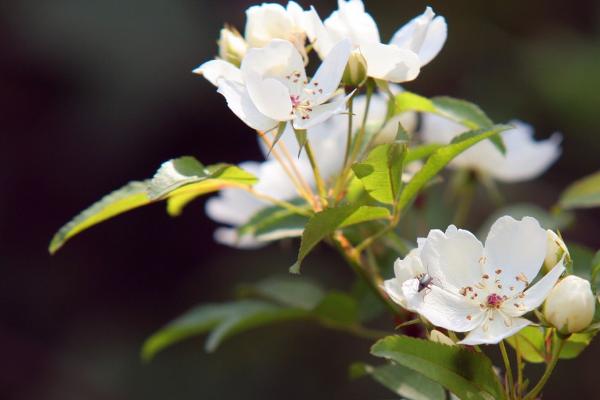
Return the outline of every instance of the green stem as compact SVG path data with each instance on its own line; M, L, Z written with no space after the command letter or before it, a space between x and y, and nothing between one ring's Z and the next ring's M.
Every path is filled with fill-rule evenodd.
M507 385L506 392L509 399L514 397L514 383L512 371L505 344L503 340L499 344L500 349L505 366L507 381Z
M560 354L566 341L566 340L559 336L557 340L558 340L558 346L554 353L552 358L549 364L548 364L544 373L538 382L535 386L524 398L524 400L531 400L535 399L542 390L546 384L552 373L559 359Z
M255 197L266 201L271 203L275 205L286 209L291 212L309 217L313 216L312 212L306 209L297 206L293 204L286 201L277 199L268 195L256 191L251 187L245 186L239 185L241 186L235 186L249 193Z
M519 339L518 335L514 337L515 343L516 356L517 370L517 381L515 390L516 398L520 398L523 390L523 370L524 366L521 352L519 343Z
M350 153L352 140L353 128L353 105L354 95L348 100L348 122L347 137L345 153L344 161L343 166L347 165Z
M317 188L322 201L325 202L327 195L324 182L321 173L320 175L320 170L315 158L312 148L308 139L305 144L305 150L310 162L313 172Z

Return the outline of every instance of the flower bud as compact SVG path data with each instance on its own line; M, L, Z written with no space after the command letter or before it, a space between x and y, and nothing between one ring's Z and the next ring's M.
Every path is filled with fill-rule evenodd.
M344 85L353 87L357 87L363 84L367 77L367 63L365 59L362 55L358 50L353 50L350 56L343 75L342 81Z
M578 277L574 275L570 275L560 281L551 291L546 300L544 308L544 313L545 319L562 333L572 333L581 331L588 327L592 321L595 310L595 298L591 290L590 283L586 280Z
M229 62L239 67L244 56L247 50L247 45L243 37L234 29L227 27L220 30L220 37L218 42L219 48L219 57L224 60Z
M433 329L430 333L430 335L429 339L434 342L451 346L455 346L455 342L446 335L438 330Z
M547 272L551 270L560 260L565 254L568 263L570 259L570 255L568 250L564 242L561 237L551 230L547 230L547 252L544 263L544 266Z

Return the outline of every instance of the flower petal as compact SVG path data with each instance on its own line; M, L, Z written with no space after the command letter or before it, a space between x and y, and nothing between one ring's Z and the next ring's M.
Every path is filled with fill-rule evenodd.
M319 105L313 106L312 111L309 115L309 118L303 119L300 117L296 117L293 121L294 128L299 129L308 129L326 120L334 115L341 113L346 109L346 102L351 94L345 97L341 96L336 98L331 102Z
M402 48L409 49L417 53L421 62L421 67L429 63L441 50L447 38L447 25L445 19L441 16L434 17L435 15L430 7L427 7L426 11L421 15L415 18L398 30L394 35L390 43Z
M436 285L442 286L446 289L457 294L461 288L474 285L481 280L483 272L480 262L483 254L483 245L473 234L465 230L460 230L452 225L447 228L445 233L439 230L430 231L421 253L421 258L430 276L436 280Z
M245 235L240 237L237 230L233 228L219 227L214 231L213 236L215 241L221 244L240 249L256 249L265 246L269 242L261 242L255 239L254 237Z
M413 279L419 275L426 272L420 257L421 250L417 248L410 251L404 259L398 258L394 263L394 273L396 278L403 282L410 279Z
M324 22L326 28L334 37L338 41L345 38L349 38L355 46L367 43L380 43L380 38L377 25L371 15L365 12L364 3L360 0L350 0L348 1L338 0L338 10L334 11Z
M212 60L204 63L191 72L204 76L211 84L218 86L220 80L223 79L239 83L243 83L241 72L237 67L230 63L222 60Z
M564 257L554 268L531 287L524 292L524 297L520 300L524 307L524 311L519 315L521 315L538 307L543 303L562 274L565 270L564 263Z
M396 303L403 307L407 309L408 307L406 303L406 300L402 291L402 283L404 282L397 278L393 278L384 281L382 286L387 295Z
M531 217L524 217L520 222L509 216L502 216L492 226L485 242L486 269L489 274L494 274L497 270L501 271L498 277L506 287L513 287L516 293L521 291L531 282L535 279L545 259L547 246L547 235L545 230L541 228L537 220Z
M245 77L246 87L250 98L256 107L260 112L268 117L278 121L286 121L292 118L292 112L293 108L289 90L286 86L276 79L271 78L263 79L257 74L247 73Z
M505 318L495 313L493 320L489 321L489 320L479 326L468 334L459 344L469 345L490 344L497 344L502 340L513 335L531 323L530 321L522 318L512 318L508 319L509 325L507 326Z
M250 98L245 87L237 82L222 80L219 81L218 92L224 96L228 106L234 113L239 118L249 126L254 129L262 131L266 131L273 128L277 125L277 121L270 118L258 111L258 110Z
M304 20L304 26L307 36L321 59L324 59L329 53L334 46L335 42L332 36L328 31L323 23L316 10L311 6L310 10L306 12Z
M367 62L367 74L372 77L398 83L413 80L418 76L420 69L420 60L416 53L410 50L400 48L394 45L389 45L378 43L370 43L360 46L360 50Z
M419 292L418 293L419 282L416 278L405 282L402 286L402 292L406 300L407 308L420 314L429 320L432 324L457 332L465 332L474 329L482 322L485 317L485 313L480 310L479 305L466 299L459 295L451 293L434 285Z
M343 74L352 49L350 42L347 40L343 40L334 47L323 61L310 82L306 88L312 93L311 100L316 104L320 104L331 97L334 92L338 89Z

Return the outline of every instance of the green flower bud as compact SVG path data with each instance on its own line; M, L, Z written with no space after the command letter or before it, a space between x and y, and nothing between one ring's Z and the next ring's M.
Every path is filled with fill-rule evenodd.
M229 62L239 67L248 47L243 37L233 28L226 27L221 29L218 43L219 47L219 57L224 60Z
M358 87L362 85L365 81L367 77L367 63L365 59L362 55L358 50L354 50L351 54L345 69L343 76L342 81L344 85L354 87Z

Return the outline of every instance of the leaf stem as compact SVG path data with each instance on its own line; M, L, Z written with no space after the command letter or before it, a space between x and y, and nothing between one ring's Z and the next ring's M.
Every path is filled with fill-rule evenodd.
M512 370L508 355L504 341L500 341L499 345L505 367L507 382L506 392L509 399L514 398L514 383Z
M542 390L546 384L552 373L559 359L560 354L566 341L563 337L558 336L558 345L554 352L553 356L544 373L538 382L535 386L524 398L524 400L531 400L535 399Z
M254 188L243 185L234 186L245 191L257 198L271 203L275 205L286 209L294 213L305 216L310 217L314 214L311 211L297 206L289 202L282 200L277 199L269 195L263 193L257 192Z
M308 139L305 144L305 150L312 168L317 188L323 206L326 206L327 198L327 193L325 188L325 184L321 175L319 167L313 152L312 147Z
M521 352L519 343L519 339L518 335L514 336L515 342L516 359L517 367L517 381L515 390L516 398L520 398L523 390L523 370L524 366Z
M348 123L347 136L345 154L343 166L347 166L348 160L350 153L352 141L353 127L353 117L354 119L353 110L353 105L354 95L352 95L348 102Z

